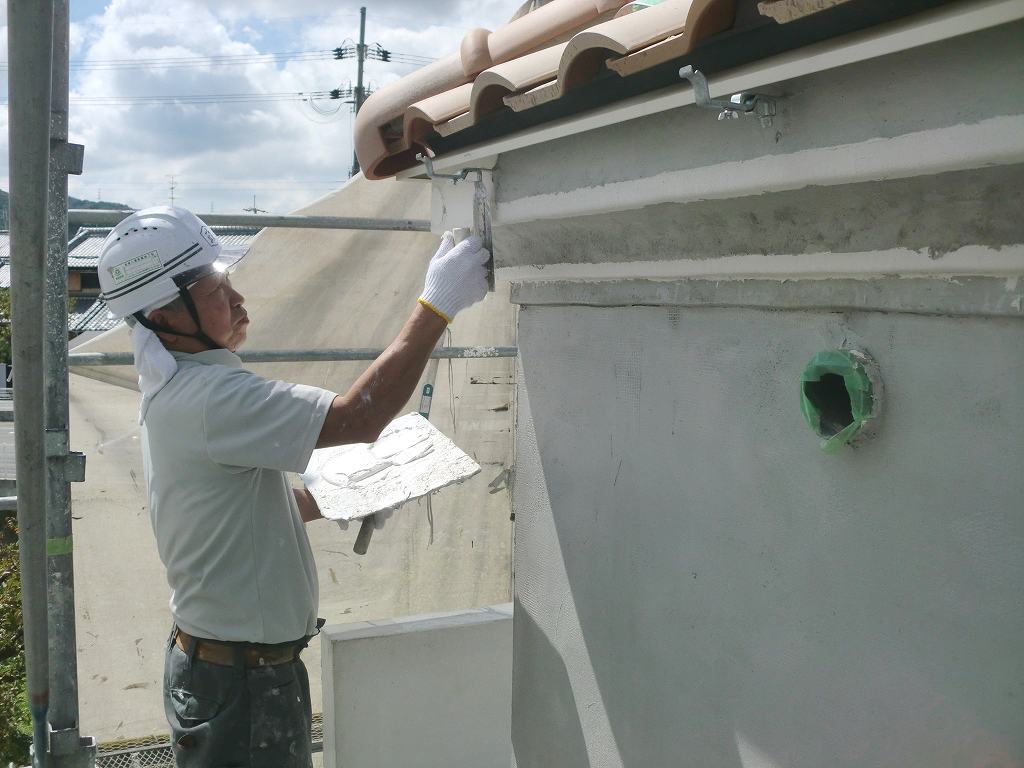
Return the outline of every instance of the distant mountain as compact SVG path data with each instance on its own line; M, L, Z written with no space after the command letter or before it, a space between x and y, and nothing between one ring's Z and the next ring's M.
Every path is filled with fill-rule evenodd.
M131 209L131 206L122 203L114 202L85 200L69 196L68 203L69 208L76 209L105 209L120 210ZM8 222L9 196L8 192L0 189L0 229L5 230L9 228Z

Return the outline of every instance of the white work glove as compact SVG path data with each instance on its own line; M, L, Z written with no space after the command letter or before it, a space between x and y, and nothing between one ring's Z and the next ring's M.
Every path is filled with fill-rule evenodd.
M473 235L455 246L452 232L445 232L439 248L429 264L424 289L419 301L450 323L458 312L483 299L487 292L487 264L491 254L483 247L479 238Z

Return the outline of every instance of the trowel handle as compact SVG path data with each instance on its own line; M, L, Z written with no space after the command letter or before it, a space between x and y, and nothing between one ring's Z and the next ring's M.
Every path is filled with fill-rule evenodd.
M375 515L368 515L362 519L359 531L352 550L359 555L365 555L368 549L375 525Z

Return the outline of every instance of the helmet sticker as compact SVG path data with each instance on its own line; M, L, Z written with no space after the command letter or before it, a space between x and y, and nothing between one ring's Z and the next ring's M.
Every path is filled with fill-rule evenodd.
M121 285L127 281L159 270L163 265L157 250L153 250L115 266L109 269L115 287Z
M206 226L201 226L200 233L205 240L212 246L217 245L217 240L215 236Z

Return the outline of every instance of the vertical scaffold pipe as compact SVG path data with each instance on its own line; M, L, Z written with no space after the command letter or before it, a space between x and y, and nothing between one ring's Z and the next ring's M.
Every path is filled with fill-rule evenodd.
M92 739L80 739L70 481L67 473L69 450L68 312L68 226L67 221L68 173L80 173L80 158L68 143L69 83L69 0L53 0L53 34L48 207L48 241L46 270L44 350L44 419L46 442L46 502L50 700L48 717L50 728L48 762L52 767L94 765Z
M46 757L46 716L49 698L47 632L45 499L43 389L43 305L47 229L46 225L53 9L52 2L36 0L8 0L8 47L10 223L14 395L20 565L28 692L34 727L34 765L43 767Z

